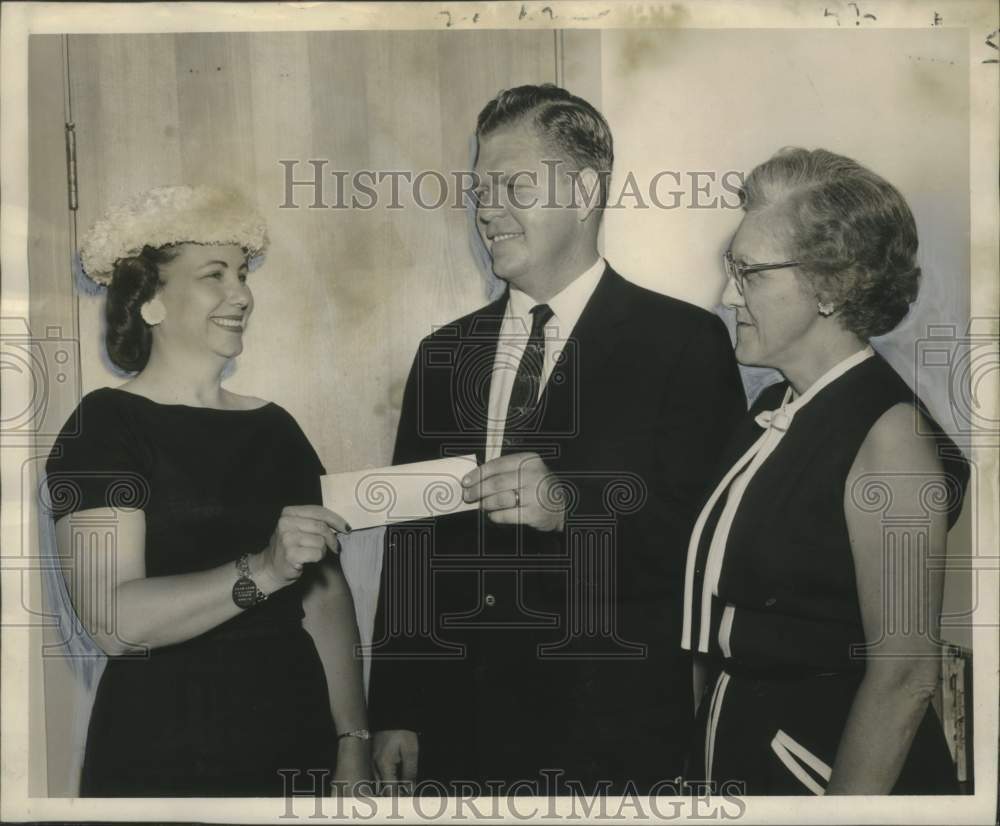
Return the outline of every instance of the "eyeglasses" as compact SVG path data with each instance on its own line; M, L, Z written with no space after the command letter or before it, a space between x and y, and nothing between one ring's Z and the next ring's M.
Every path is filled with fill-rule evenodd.
M744 282L746 275L762 271L800 266L802 262L794 261L775 263L754 264L750 265L737 262L733 257L731 251L727 250L723 256L727 275L734 283L740 296L744 296L745 286Z

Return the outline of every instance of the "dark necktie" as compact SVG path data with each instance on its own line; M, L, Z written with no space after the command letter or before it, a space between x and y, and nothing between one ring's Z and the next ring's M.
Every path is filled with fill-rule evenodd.
M518 449L514 439L507 438L530 429L528 425L537 406L538 402L545 347L544 326L553 317L553 312L547 304L540 304L532 308L532 328L513 383L505 424L503 454Z

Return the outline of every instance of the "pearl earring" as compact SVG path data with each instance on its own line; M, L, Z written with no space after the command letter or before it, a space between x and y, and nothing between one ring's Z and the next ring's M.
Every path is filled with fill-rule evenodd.
M818 311L821 316L828 317L834 313L835 307L832 302L818 302Z
M144 303L140 309L140 314L144 322L150 326L155 326L161 323L166 317L167 313L166 308L162 301L158 298L154 298Z

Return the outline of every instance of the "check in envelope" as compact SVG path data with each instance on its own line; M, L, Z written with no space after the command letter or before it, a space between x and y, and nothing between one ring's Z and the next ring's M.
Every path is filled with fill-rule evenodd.
M475 454L457 457L321 476L323 504L343 517L354 530L388 524L451 514L478 508L478 503L465 503L462 498L461 478L477 466Z

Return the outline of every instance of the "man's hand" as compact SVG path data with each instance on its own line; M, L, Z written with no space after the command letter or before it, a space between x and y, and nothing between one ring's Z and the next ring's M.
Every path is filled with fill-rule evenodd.
M469 473L462 480L464 502L478 502L494 523L527 525L542 531L562 531L565 523L565 498L556 478L536 453L519 453L499 457L486 462Z
M388 730L375 733L373 739L373 761L376 779L382 784L384 790L391 793L397 789L400 783L412 783L417 777L419 749L418 738L416 732L405 730Z

